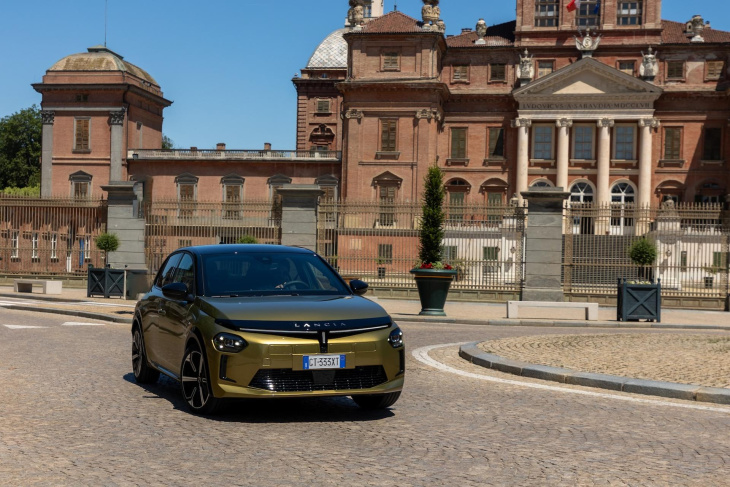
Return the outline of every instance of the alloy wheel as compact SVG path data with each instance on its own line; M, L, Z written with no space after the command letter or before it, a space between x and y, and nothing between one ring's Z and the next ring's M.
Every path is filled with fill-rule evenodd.
M195 410L199 410L205 407L210 398L210 387L206 370L205 358L199 350L192 348L188 350L183 362L182 373L182 387L184 396L190 407Z

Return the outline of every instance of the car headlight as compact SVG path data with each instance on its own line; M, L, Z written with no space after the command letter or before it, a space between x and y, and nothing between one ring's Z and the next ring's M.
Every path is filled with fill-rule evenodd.
M220 333L214 337L213 342L215 347L218 351L236 353L241 351L247 346L247 342L242 337L227 333Z
M400 328L396 327L390 334L388 340L393 348L398 348L403 346L403 334Z

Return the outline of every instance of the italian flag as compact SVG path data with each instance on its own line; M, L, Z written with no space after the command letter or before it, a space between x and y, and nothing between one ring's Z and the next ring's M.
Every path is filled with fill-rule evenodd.
M582 1L583 0L571 0L571 1L566 7L569 12L572 12L580 8Z

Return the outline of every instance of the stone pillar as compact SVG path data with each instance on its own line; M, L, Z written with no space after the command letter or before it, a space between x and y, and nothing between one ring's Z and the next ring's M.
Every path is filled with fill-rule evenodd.
M563 118L556 121L556 126L558 127L557 146L557 171L556 186L568 191L568 172L570 148L569 139L569 131L573 124L572 120Z
M563 214L564 202L571 194L559 188L539 188L524 192L522 196L527 199L529 219L525 234L525 278L521 301L547 301L560 302L564 299L561 274L563 259Z
M600 209L600 213L596 220L595 231L597 235L605 235L609 233L610 217L610 212L608 208L611 200L609 183L610 167L611 146L610 129L614 124L614 120L605 118L598 121L598 140L597 163L597 204Z
M641 119L638 124L641 130L639 158L639 180L637 208L640 216L637 220L636 235L643 235L649 231L649 214L648 209L651 203L652 181L652 129L659 126L658 119Z
M124 136L123 128L126 110L123 108L119 111L110 112L109 123L111 127L111 148L110 167L109 182L122 181L122 170L123 134Z
M306 185L286 184L276 190L282 197L282 245L297 246L316 251L317 237L317 212L318 198L324 193L318 185Z
M638 202L640 207L649 207L651 200L652 176L652 128L657 128L660 122L656 119L643 119L638 121L641 129L639 160L639 177Z
M522 192L527 191L528 187L529 150L529 132L532 122L530 119L522 118L518 118L512 121L512 127L518 128L518 143L517 162L516 185L516 190L520 204L522 201Z
M53 126L55 118L55 112L51 111L41 111L42 125L42 138L41 161L41 198L52 198L52 185L53 187L52 170L53 142Z

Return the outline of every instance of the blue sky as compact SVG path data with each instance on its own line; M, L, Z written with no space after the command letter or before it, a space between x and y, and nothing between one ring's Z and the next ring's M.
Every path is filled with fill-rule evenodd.
M291 79L303 67L318 44L330 31L343 27L348 8L348 0L108 0L107 45L130 62L147 70L161 85L166 97L175 103L165 111L164 131L180 147L214 148L217 142L225 142L230 149L258 149L268 141L277 149L295 149L296 95ZM3 41L0 51L0 118L41 101L29 84L41 81L46 69L65 56L104 42L104 0L3 0L0 10L0 31ZM480 17L490 25L515 19L515 0L443 0L440 5L448 34L458 34L462 27L474 27ZM693 6L685 0L663 0L663 19L685 22L698 13L711 22L714 29L730 30L730 7L727 0L705 0ZM397 0L398 10L420 20L421 0ZM385 12L393 10L394 0L385 0Z

